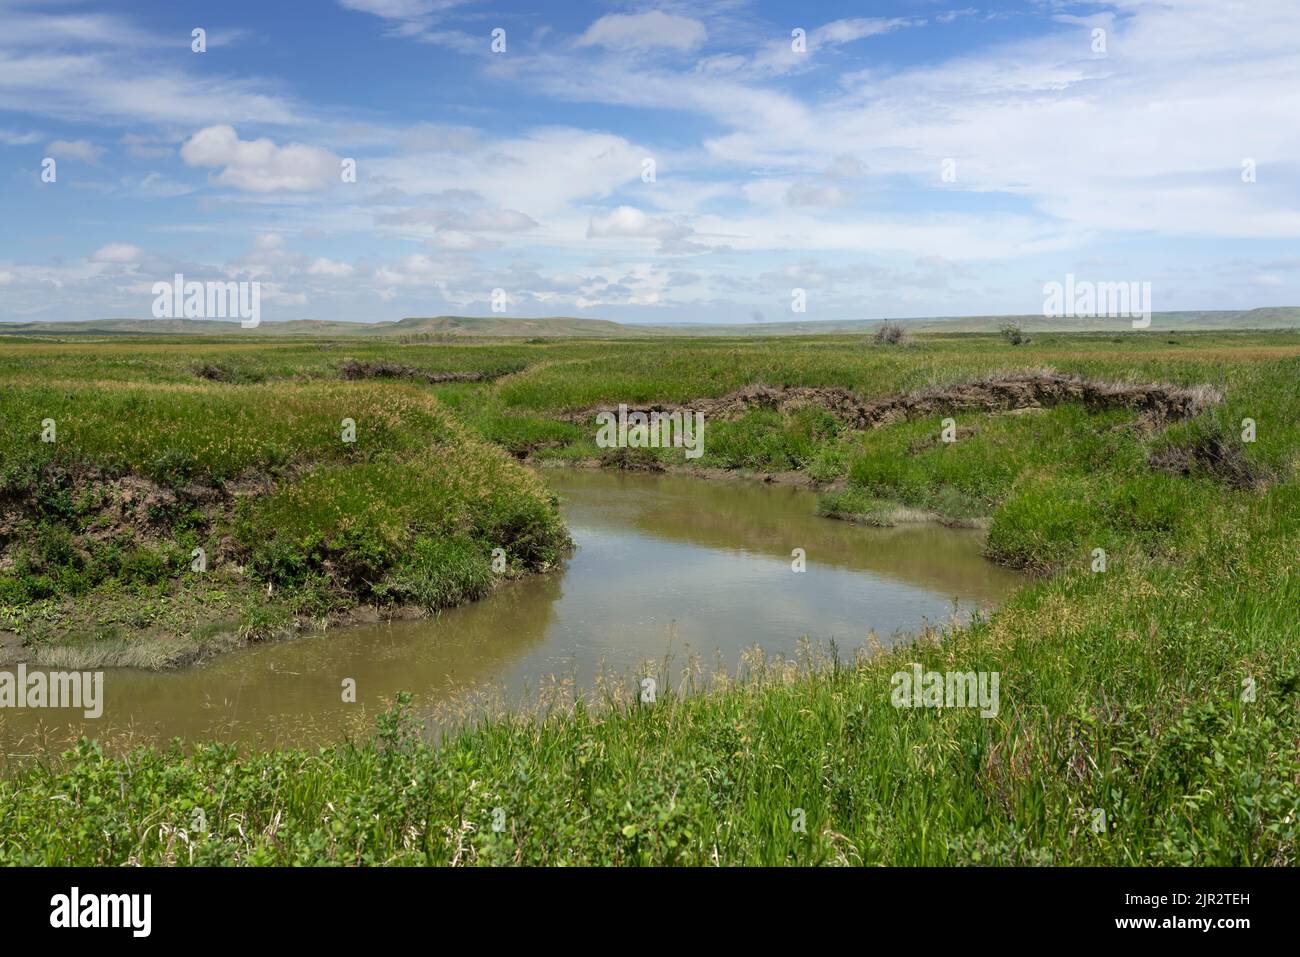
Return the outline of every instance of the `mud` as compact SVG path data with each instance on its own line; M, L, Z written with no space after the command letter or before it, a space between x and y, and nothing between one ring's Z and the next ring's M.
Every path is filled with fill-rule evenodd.
M401 379L435 384L453 382L476 382L489 381L500 376L482 372L469 371L463 372L431 372L393 362L384 361L368 362L348 359L339 364L338 368L343 378L351 380L376 379Z
M703 411L708 418L733 419L755 408L790 413L809 406L825 408L851 428L862 430L878 428L911 418L957 411L1006 412L1045 408L1074 401L1093 409L1135 408L1143 425L1155 427L1192 416L1223 397L1207 385L1189 388L1160 384L1134 384L1097 381L1049 372L1009 374L953 385L865 400L849 389L840 387L773 387L752 384L722 397L700 399L686 405L659 404L628 411ZM615 412L615 408L597 407L572 415L572 421L587 422L599 412Z

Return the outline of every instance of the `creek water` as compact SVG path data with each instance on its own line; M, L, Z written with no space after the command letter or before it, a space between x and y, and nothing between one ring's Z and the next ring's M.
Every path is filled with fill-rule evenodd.
M982 533L921 523L880 530L817 517L815 493L800 488L651 474L549 469L542 476L558 496L577 548L560 570L503 585L485 599L426 619L354 626L236 650L191 667L163 672L105 669L102 717L92 720L70 710L0 709L0 751L18 760L82 733L113 746L185 738L268 745L311 745L367 733L398 692L407 691L433 727L484 706L507 707L565 686L589 691L602 673L631 681L634 668L648 658L683 663L696 652L707 667L734 671L744 651L757 645L768 656L797 657L802 638L825 648L832 640L846 658L872 634L885 646L931 625L993 607L1020 582L1020 576L982 559ZM343 701L343 680L354 680L356 702ZM803 549L805 571L793 571L795 549Z

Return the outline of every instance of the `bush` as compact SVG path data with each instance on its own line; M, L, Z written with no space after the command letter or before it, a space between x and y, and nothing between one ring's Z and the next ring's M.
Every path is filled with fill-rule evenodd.
M886 320L875 333L873 338L876 344L891 345L905 345L911 337L901 323Z
M1017 323L1011 322L1002 324L1000 328L1000 333L1004 340L1014 346L1026 344L1030 341Z

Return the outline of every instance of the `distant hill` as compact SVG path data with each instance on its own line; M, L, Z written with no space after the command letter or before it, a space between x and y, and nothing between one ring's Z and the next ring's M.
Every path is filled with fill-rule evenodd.
M438 316L369 323L304 320L264 322L254 329L242 329L237 321L185 319L110 319L77 321L10 323L0 322L0 335L204 335L344 337L458 337L559 338L563 337L612 338L679 336L785 336L819 334L869 334L887 320L798 321L737 324L625 324L608 320L567 317L528 318L497 316L484 317ZM994 333L1004 324L1012 321L1028 332L1068 332L1132 330L1127 319L1047 319L1040 315L943 317L896 320L915 333ZM1293 329L1300 328L1300 307L1267 307L1243 311L1199 311L1154 313L1148 332Z
M560 317L533 318L440 316L405 318L401 320L370 323L317 320L293 320L282 322L263 322L254 328L244 329L234 320L178 319L135 319L123 318L98 320L13 323L0 322L0 334L184 335L303 336L319 337L428 335L435 336L539 337L591 337L608 338L646 335L637 328L607 320Z
M945 317L887 320L840 320L777 322L731 325L719 324L633 327L679 335L702 336L727 336L837 334L868 334L881 326L884 321L894 321L917 333L996 333L1004 324L1015 323L1027 332L1084 332L1132 330L1131 320L1096 318L1050 319L1039 314L1022 315ZM1208 330L1259 330L1300 328L1300 307L1267 307L1242 311L1222 310L1216 311L1154 312L1148 332Z

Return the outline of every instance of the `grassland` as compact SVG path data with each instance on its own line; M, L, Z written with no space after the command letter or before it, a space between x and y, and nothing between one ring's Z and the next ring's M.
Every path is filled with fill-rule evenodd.
M6 503L4 587L5 614L36 649L69 643L63 624L93 595L119 596L94 607L138 607L192 588L174 562L149 579L131 548L180 549L202 540L243 568L252 610L270 583L278 597L324 605L385 598L374 587L413 590L418 571L480 563L490 542L505 542L521 569L554 561L563 539L543 490L514 460L600 461L584 411L607 404L672 404L724 397L747 386L842 388L868 399L1042 369L1103 383L1163 383L1215 395L1188 420L1149 422L1135 410L1066 403L1031 412L956 410L957 442L943 443L933 414L855 430L827 408L753 409L708 424L701 468L802 474L825 490L823 512L888 523L906 509L988 527L988 555L1039 574L990 618L869 659L796 669L776 666L646 706L619 700L533 719L492 717L431 748L396 711L372 740L314 751L241 754L222 745L111 757L92 746L0 782L0 861L42 863L830 863L1295 864L1300 789L1300 333L1180 333L1040 335L1017 347L994 336L932 336L894 347L855 337L444 344L176 341L0 343ZM159 531L117 529L121 552L90 552L102 504L88 498L99 474L171 488L259 488L187 521L166 517ZM894 709L889 676L912 661L936 670L999 671L1003 706L993 720L964 709ZM338 369L346 358L428 372L487 372L483 382L346 381ZM682 453L663 449L611 464L675 468ZM419 529L425 550L458 541L457 554L417 557L408 529ZM337 442L337 423L348 415L371 444ZM452 593L471 596L483 575L450 576ZM45 417L61 423L58 443L38 442ZM506 829L492 830L494 808L504 809Z

